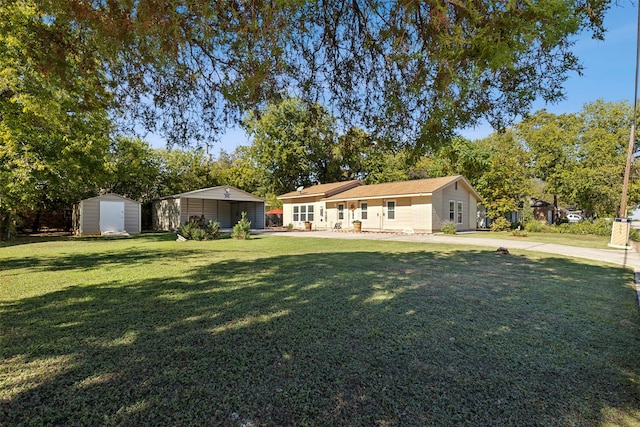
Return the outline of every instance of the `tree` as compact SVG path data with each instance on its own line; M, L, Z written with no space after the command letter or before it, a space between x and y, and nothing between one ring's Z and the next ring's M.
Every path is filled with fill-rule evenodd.
M161 149L156 151L160 161L159 175L157 181L158 190L157 191L159 196L172 195L208 187L214 184L209 176L205 159L201 151L192 149L188 150L174 149Z
M516 134L521 139L531 155L532 174L545 183L544 190L552 195L554 207L558 209L558 196L562 196L564 200L568 200L573 184L568 171L574 168L577 161L578 148L580 141L580 118L574 114L567 114L555 115L544 110L540 110L525 119L516 126Z
M307 186L320 182L331 182L340 179L340 169L334 158L333 152L336 136L335 121L323 107L318 104L307 104L298 99L287 99L278 104L269 105L264 111L248 116L245 121L245 127L253 141L247 151L247 161L253 165L257 173L258 193L262 195L283 193L294 190L297 186Z
M44 33L63 24L43 21L29 2L11 2L0 7L0 137L0 215L3 219L0 228L6 228L19 209L41 211L67 205L88 195L93 195L104 181L104 155L108 149L111 126L107 111L110 100L109 94L99 88L104 82L104 75L95 67L83 68L80 52L65 51L58 62L49 66L46 72L38 68L38 62L28 56L39 54L33 51L41 40L33 40L34 34ZM72 43L79 34L72 28L66 28L64 43Z
M348 126L359 126L396 144L426 145L448 141L455 129L474 124L483 117L499 128L529 108L534 99L557 100L562 98L562 85L569 72L580 71L580 64L572 52L573 36L589 29L597 38L603 35L602 19L610 0L544 0L536 2L508 2L492 0L469 2L355 0L299 1L196 1L124 0L102 1L80 0L2 0L2 7L25 5L34 11L19 34L29 47L25 54L39 69L60 75L59 62L73 53L89 71L98 65L108 71L109 82L91 81L100 89L111 87L126 115L178 142L205 140L245 112L257 110L291 92L311 103L321 100Z
M109 174L109 180L102 189L106 192L113 192L141 202L146 202L167 194L159 194L157 182L159 178L161 165L161 158L157 150L152 149L148 143L140 139L120 136L115 139L107 156L106 166Z
M415 178L419 178L440 177L454 175L463 175L474 186L489 168L491 157L491 152L487 146L465 138L458 136L451 141L450 145L443 146L432 154L428 154L421 157L412 168L410 175Z
M489 169L475 182L476 189L483 199L483 205L488 208L488 217L494 219L504 216L514 211L518 211L521 203L530 192L529 185L528 154L515 137L513 130L508 130L502 133L494 133L488 137L477 142L490 153Z
M580 138L577 155L578 161L567 173L570 184L569 194L571 202L580 207L590 214L607 215L615 215L620 206L620 202L631 119L632 109L627 102L606 102L601 99L584 106L579 115L580 123ZM637 189L637 183L630 193L629 206L639 203Z

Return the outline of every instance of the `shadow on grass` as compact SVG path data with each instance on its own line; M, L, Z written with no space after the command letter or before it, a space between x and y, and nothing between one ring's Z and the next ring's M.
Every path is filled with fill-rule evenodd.
M559 258L501 257L478 249L474 251L387 253L374 252L320 253L268 257L245 262L229 260L200 266L185 276L131 282L125 285L108 281L93 287L74 287L0 306L2 335L0 375L0 419L2 425L365 425L596 425L606 421L640 423L640 363L635 356L640 335L633 293L623 269L588 265ZM46 267L71 268L86 261L74 255ZM159 255L129 252L115 262L136 262Z

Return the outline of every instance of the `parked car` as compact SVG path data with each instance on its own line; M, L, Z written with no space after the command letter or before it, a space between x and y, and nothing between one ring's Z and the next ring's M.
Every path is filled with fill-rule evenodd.
M582 217L580 215L573 213L571 213L567 215L567 219L568 219L570 223L576 223L582 221Z

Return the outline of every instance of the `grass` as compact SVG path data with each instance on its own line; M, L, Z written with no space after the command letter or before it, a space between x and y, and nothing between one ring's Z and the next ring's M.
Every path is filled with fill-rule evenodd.
M486 250L443 245L260 236L251 241L174 242L171 235L145 235L123 240L69 239L0 247L0 425L348 425L352 426L429 425L640 425L640 327L631 271L621 267L514 250L508 257Z
M509 231L501 232L481 231L483 232L465 233L458 233L455 237L480 238L490 238L504 240L514 240L521 241L523 240L562 245L601 249L612 249L608 245L612 237L608 236L585 235L562 233L553 233L529 232L527 236L515 236Z

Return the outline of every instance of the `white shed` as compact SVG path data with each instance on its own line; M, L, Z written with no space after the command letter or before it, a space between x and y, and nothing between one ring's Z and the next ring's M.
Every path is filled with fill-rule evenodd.
M241 217L242 211L246 213L253 229L263 229L265 225L265 200L254 195L243 191L231 186L217 186L174 195L162 198L153 202L152 213L152 222L154 231L174 231L190 220L195 220L205 222L211 220L218 220L223 228L229 228L236 224Z
M110 193L80 201L74 205L72 218L74 234L79 236L92 235L99 235L119 233L137 234L141 232L141 203L116 194Z

